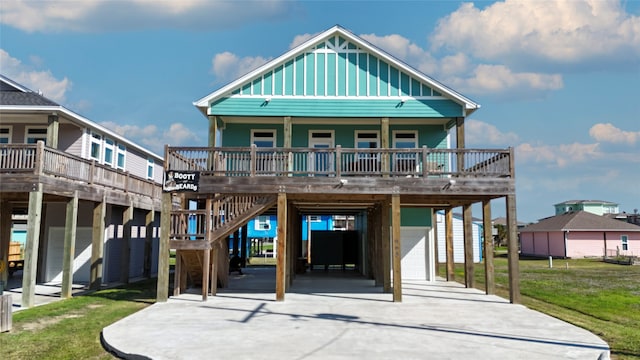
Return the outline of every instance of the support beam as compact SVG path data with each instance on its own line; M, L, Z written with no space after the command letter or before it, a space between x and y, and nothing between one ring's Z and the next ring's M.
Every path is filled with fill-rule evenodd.
M121 262L120 266L121 272L120 281L125 284L128 284L129 282L131 247L131 243L132 225L134 214L134 209L133 204L131 201L130 204L124 211L123 214L123 234L121 252Z
M483 223L484 249L485 275L485 290L487 295L491 295L495 293L494 259L493 254L494 250L493 245L493 237L492 228L490 200L484 200L482 204L483 210Z
M287 264L286 260L287 256L286 245L288 221L287 212L287 193L279 193L277 203L277 240L276 279L276 301L285 301L285 291L287 278L286 269Z
M240 256L242 260L242 267L246 267L246 266L248 259L247 247L248 237L248 225L245 224L242 228L241 233L241 242Z
M437 210L432 209L431 214L432 228L433 234L434 264L433 269L434 267L435 276L437 277L439 273L440 264L439 257L439 251L438 242L439 240L438 235L437 214Z
M172 195L168 192L162 193L162 203L160 223L160 235L158 261L158 274L156 300L158 302L166 302L168 298L169 278L169 266L170 250L169 246L170 236L170 227L171 221L170 217L172 206Z
M472 289L475 285L474 273L475 274L474 268L473 237L473 224L471 203L463 206L463 215L464 253L465 275L465 286Z
M155 217L155 210L152 209L147 211L145 218L145 231L144 254L143 273L145 278L150 278L152 269L153 236Z
M212 296L217 296L217 276L218 266L217 262L218 256L218 244L214 243L211 250L210 257L210 291Z
M390 136L389 137L390 132L389 127L389 118L381 118L381 135L380 144L382 149L387 149L391 147L389 142ZM389 164L390 164L389 154L386 153L382 155L381 162L381 171L386 172L390 170ZM389 175L384 175L387 176Z
M391 293L391 239L390 228L391 224L390 215L390 207L389 200L382 202L380 220L381 232L380 260L382 263L381 267L382 271L383 293Z
M23 308L28 308L34 306L35 296L35 289L37 273L40 234L42 210L43 192L42 183L34 184L32 191L29 194L27 228L27 237L25 247L25 255L23 273L23 291L21 304Z
M400 195L395 193L392 197L392 241L393 263L393 302L402 302L402 287L401 264L401 212Z
M457 117L456 120L456 149L464 149L466 145L465 144L465 134L464 117ZM461 152L457 154L457 169L453 169L453 171L462 171L465 169L464 158L464 154Z
M217 130L217 121L218 117L216 116L210 115L208 116L209 122L208 146L211 147L215 147L217 146L216 142Z
M6 288L8 279L8 254L10 246L11 234L12 212L12 204L8 201L4 200L0 200L0 263L4 264L4 266L0 267L0 282L2 283L3 289Z
M516 203L515 199L515 195L509 195L506 197L507 223L508 251L509 290L510 296L510 302L516 304L520 303L519 268L518 238L517 231Z
M210 267L211 253L210 249L203 250L202 273L202 301L206 301L209 291L209 285Z
M455 281L454 249L453 242L454 244L453 227L453 209L448 207L445 211L445 227L446 259L446 277L447 281Z
M73 264L75 256L75 249L77 226L78 202L78 195L77 191L74 191L74 196L67 202L66 209L65 230L63 252L62 280L61 289L61 297L67 299L72 297L73 271Z
M53 114L48 116L48 125L47 130L46 145L51 148L58 149L59 137L59 119L57 114Z
M93 290L99 290L102 284L105 235L106 219L107 207L106 198L104 194L101 202L94 203L92 231L92 244L90 276L90 288Z

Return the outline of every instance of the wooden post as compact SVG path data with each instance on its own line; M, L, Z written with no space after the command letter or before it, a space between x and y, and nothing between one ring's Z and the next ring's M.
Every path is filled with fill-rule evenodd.
M402 287L401 264L401 215L400 194L392 194L392 235L393 267L393 302L402 302Z
M66 210L65 231L63 253L62 279L61 292L61 297L66 299L72 297L73 271L73 264L75 256L75 249L77 225L78 201L78 195L77 191L74 191L74 196L67 203Z
M166 302L168 298L169 276L169 269L170 249L169 245L171 226L172 195L168 192L162 193L162 205L160 223L160 235L158 261L158 275L156 301L159 302Z
M240 256L242 260L242 267L246 267L246 264L248 260L247 246L248 238L248 225L246 224L242 226L241 235L241 242Z
M465 134L464 117L457 117L456 120L456 146L459 150L465 148ZM461 152L457 152L457 169L452 169L452 171L457 172L463 172L465 167L464 164L464 154Z
M134 209L133 204L130 200L130 204L123 213L123 232L121 256L121 282L126 284L129 283L130 264L131 248L131 236L132 224L134 216Z
M21 305L25 308L33 307L35 299L35 290L37 271L38 256L42 209L43 191L43 187L41 183L33 185L32 191L29 194L28 216L27 223L27 236L25 248L25 255L23 273L23 289Z
M0 333L10 331L12 328L12 295L9 293L5 294L0 294Z
M153 242L153 234L155 218L155 211L153 208L147 211L145 219L145 232L144 255L144 260L143 271L144 277L148 279L151 277Z
M217 292L217 274L218 264L217 266L218 252L219 252L218 247L220 245L216 242L212 244L210 256L210 291L212 296L216 296Z
M483 200L483 221L484 243L485 278L485 288L487 296L495 293L494 259L493 256L493 239L492 228L491 213L490 200Z
M390 147L389 140L390 136L389 127L389 118L381 118L381 149L389 149ZM385 152L382 156L381 161L381 166L380 170L383 174L383 176L389 176L388 172L390 171L390 164L389 153Z
M184 286L182 283L183 262L182 257L181 250L176 250L175 258L174 273L173 296L177 296L180 295L182 287Z
M106 213L107 211L106 196L103 195L101 202L95 203L94 202L92 232L92 245L90 277L90 288L94 290L99 290L102 284L104 248L105 236Z
M510 302L516 304L520 303L519 271L519 260L517 226L515 195L507 195L506 199L507 217L508 250L508 260L509 282Z
M0 200L0 264L5 264L0 267L0 284L3 288L6 288L8 279L8 258L11 236L11 228L12 206L10 202L6 200Z
M467 204L463 206L464 244L464 253L465 275L465 286L468 288L473 288L475 285L474 272L473 233L473 227L472 211L471 204Z
M435 277L439 276L439 268L440 264L439 260L438 233L438 228L437 221L438 217L437 210L433 209L432 208L431 215L432 227L434 243L433 250L434 248L434 267Z
M285 297L286 277L286 260L287 254L286 249L287 227L288 226L287 219L287 194L282 192L278 194L277 209L277 234L278 242L277 240L276 283L276 301L284 301Z
M446 275L447 281L454 281L455 279L454 249L453 242L454 242L453 229L453 209L449 207L445 209L445 227L446 259Z
M56 149L58 148L59 124L58 114L48 115L48 124L46 142L46 146Z
M216 142L217 128L217 116L210 115L208 116L209 122L208 147L215 147L217 146ZM166 156L165 159L167 159Z
M210 263L211 252L210 249L205 249L203 252L202 278L202 301L206 301L209 290Z
M390 241L391 243L390 226L390 208L389 199L386 199L381 206L381 219L380 223L381 229L380 233L381 235L380 258L382 263L381 267L382 271L383 293L391 293L391 248Z

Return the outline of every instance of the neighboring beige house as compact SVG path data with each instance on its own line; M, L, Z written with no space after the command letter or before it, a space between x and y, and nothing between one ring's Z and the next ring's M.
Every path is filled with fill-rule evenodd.
M132 278L151 275L157 272L157 251L163 158L150 151L6 77L0 77L0 260L6 263L12 232L12 223L19 218L24 223L26 216L26 236L24 240L24 265L22 275L22 307L33 306L35 283L61 283L63 297L71 296L71 283L85 284L97 288L106 282L127 282ZM4 265L0 279L6 283L9 274ZM75 248L73 255L64 249Z

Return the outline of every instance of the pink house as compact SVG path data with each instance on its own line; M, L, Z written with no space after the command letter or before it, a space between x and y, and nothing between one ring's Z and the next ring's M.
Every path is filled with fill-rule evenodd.
M583 211L571 212L543 219L537 223L525 227L520 230L521 255L562 257L563 258L575 258L601 256L605 254L612 256L617 254L624 255L640 256L640 226Z

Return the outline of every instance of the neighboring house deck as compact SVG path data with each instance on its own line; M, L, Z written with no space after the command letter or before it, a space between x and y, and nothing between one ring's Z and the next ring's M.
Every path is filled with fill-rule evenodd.
M97 289L105 282L128 282L130 278L151 275L156 272L159 217L163 158L6 77L0 77L2 86L0 108L0 248L1 260L6 261L6 252L11 236L11 225L14 218L21 215L27 216L24 258L22 307L33 306L35 282L57 282L62 284L62 297L70 297L72 283L82 283ZM6 272L0 275L6 281ZM76 249L73 253L66 249Z
M491 239L490 200L506 197L511 249L517 249L513 149L465 149L465 117L477 110L479 105L396 59L343 28L336 26L316 36L288 52L194 103L208 119L209 147L166 147L165 170L168 178L163 201L163 233L171 234L161 240L161 247L177 249L178 273L187 272L202 285L203 298L216 292L216 283L226 284L226 237L258 215L269 212L277 215L278 260L276 298L283 301L286 287L295 279L295 263L302 253L301 223L306 215L347 215L353 217L358 238L357 270L373 279L398 302L402 299L401 278L435 279L435 230L434 211L444 210L446 227L453 228L452 209L462 206L464 223L465 284L473 287L472 204L483 203L483 219L489 222L486 238ZM160 259L158 299L166 298L168 258ZM517 254L510 252L512 302L518 302ZM446 231L448 280L453 276L453 237ZM198 209L171 209L174 197L198 202ZM175 293L183 291L187 275L176 276ZM190 217L199 218L197 230L192 234L185 225ZM457 137L455 147L450 146L453 131Z

